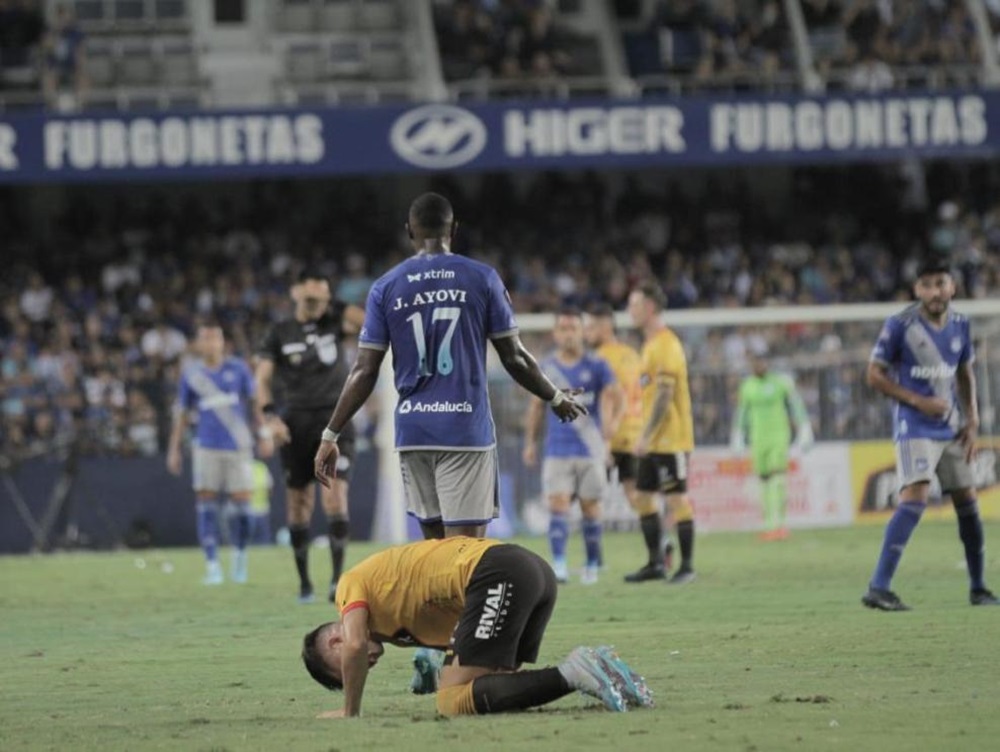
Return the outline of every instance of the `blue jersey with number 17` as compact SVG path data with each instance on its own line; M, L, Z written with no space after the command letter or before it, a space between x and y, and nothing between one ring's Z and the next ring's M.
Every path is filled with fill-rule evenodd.
M359 347L392 349L395 384L399 397L395 418L396 449L439 449L485 450L495 446L496 436L487 389L486 358L487 341L517 334L516 324L508 293L494 268L461 255L421 253L401 263L375 282L368 295L365 322L359 338Z

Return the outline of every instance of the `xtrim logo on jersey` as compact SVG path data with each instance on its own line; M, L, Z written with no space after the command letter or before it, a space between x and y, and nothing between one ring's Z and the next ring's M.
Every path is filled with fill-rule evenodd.
M911 378L920 379L951 378L957 373L957 367L946 363L942 363L934 366L911 366L910 373Z
M427 402L413 402L408 398L399 404L398 413L402 415L412 413L469 413L473 412L473 407L471 403L467 402L447 402L443 401Z
M408 111L396 120L390 131L390 144L400 158L416 166L433 169L444 169L457 167L473 160L483 151L487 142L487 130L481 119L466 109L450 105L432 104L418 107Z
M439 269L435 269L419 273L406 273L407 281L411 283L430 280L447 279L456 279L456 274L453 270Z
M476 639L485 640L492 638L496 633L502 630L510 603L509 588L509 583L503 582L487 589L487 597L475 633Z

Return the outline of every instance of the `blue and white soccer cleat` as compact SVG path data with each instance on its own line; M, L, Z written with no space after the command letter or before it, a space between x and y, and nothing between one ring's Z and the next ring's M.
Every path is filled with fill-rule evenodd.
M605 670L611 677L627 704L637 707L654 707L653 693L643 677L635 673L610 646L600 646L594 650Z
M221 564L217 560L207 562L205 576L201 582L207 586L216 586L224 583L224 576Z
M616 685L615 679L605 668L601 659L593 648L585 647L576 647L559 666L559 670L566 679L570 686L583 693L601 700L606 709L615 712L626 712L627 706L620 690Z
M232 564L232 570L231 577L233 582L240 584L245 584L248 580L248 558L246 550L240 551L238 550L233 553Z
M409 687L414 694L432 694L437 692L440 672L444 657L441 651L425 648L418 648L415 652L413 658L414 674Z

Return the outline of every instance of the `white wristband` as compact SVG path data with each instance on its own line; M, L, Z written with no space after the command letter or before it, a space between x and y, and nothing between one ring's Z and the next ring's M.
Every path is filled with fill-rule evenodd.
M554 396L550 401L550 403L553 407L557 407L565 401L566 397L565 393L561 390L557 389Z
M338 441L340 434L339 432L335 432L325 427L321 435L321 441L326 442L335 443Z

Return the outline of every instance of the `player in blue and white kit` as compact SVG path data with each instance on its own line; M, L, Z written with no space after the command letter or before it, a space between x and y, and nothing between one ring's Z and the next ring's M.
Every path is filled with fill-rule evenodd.
M167 457L168 469L179 476L182 468L181 445L192 411L197 413L197 434L192 453L193 483L197 498L197 523L199 540L205 554L207 571L204 583L210 585L222 584L224 577L216 554L220 530L219 495L225 495L234 507L232 539L235 546L231 576L234 581L241 583L247 580L247 546L251 533L250 502L253 489L253 435L251 429L251 406L254 393L254 381L248 364L240 358L225 356L225 342L222 328L212 322L198 326L195 345L201 361L188 367L181 377ZM270 453L262 442L262 454Z
M946 260L932 257L921 266L914 289L919 302L887 320L874 349L867 371L867 384L894 400L894 427L899 503L886 529L880 557L863 602L866 607L888 611L910 610L891 589L892 579L906 545L928 503L931 480L936 474L943 493L949 495L955 508L970 580L970 602L974 605L1000 605L1000 601L984 586L984 534L976 502L974 477L971 466L979 422L973 366L974 354L968 318L948 310L956 288Z
M601 500L605 493L607 468L610 458L610 440L614 436L624 408L624 395L606 360L585 351L582 313L574 309L565 309L557 313L553 335L556 351L541 361L542 370L561 389L578 391L578 399L591 411L571 424L562 423L550 415L547 423L542 474L543 492L547 499L550 513L549 539L554 571L558 582L568 582L566 547L568 535L568 516L573 498L580 502L586 562L581 578L583 584L596 584L601 560ZM525 421L525 440L523 459L526 465L533 466L537 463L537 441L542 422L543 408L541 401L535 399L529 406Z
M507 291L494 268L449 251L457 225L450 202L438 194L428 193L417 198L410 207L407 229L416 254L397 265L375 282L367 298L364 326L360 334L358 356L324 433L314 462L316 478L325 485L331 481L339 454L337 443L340 432L373 392L385 353L392 348L395 386L400 398L395 413L395 442L399 455L408 512L419 520L425 539L462 535L483 537L487 523L498 515L498 475L495 428L487 390L486 347L491 342L507 372L521 385L549 404L561 420L573 420L587 411L579 402L554 386L521 343ZM437 659L420 652L415 659L417 674L412 688L417 692L435 691Z

